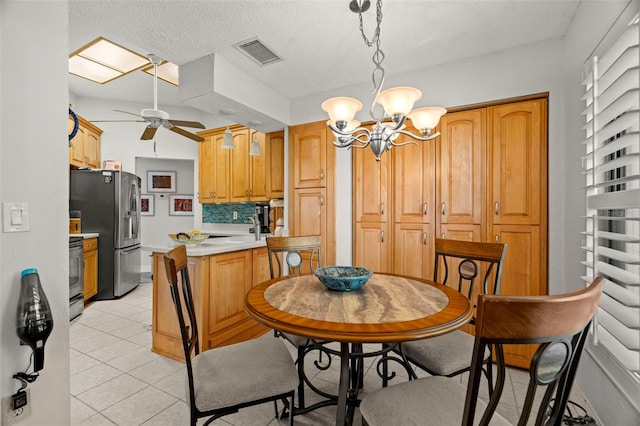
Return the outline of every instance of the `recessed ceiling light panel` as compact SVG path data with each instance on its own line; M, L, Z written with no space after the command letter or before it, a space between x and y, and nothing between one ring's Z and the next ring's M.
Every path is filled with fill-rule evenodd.
M99 37L91 42L72 53L69 57L69 72L75 75L103 84L128 73L141 68L148 64L149 59L131 50L110 41L102 37Z

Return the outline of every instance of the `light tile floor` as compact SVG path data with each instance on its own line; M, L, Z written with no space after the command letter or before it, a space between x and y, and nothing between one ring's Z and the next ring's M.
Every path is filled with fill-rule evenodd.
M184 381L186 372L183 364L151 352L151 321L152 283L144 283L119 300L93 302L86 307L84 313L73 321L70 327L71 389L71 413L73 425L122 425L170 426L188 424L188 407L185 401ZM266 426L287 425L287 421L275 419L271 403L245 409L217 421L213 424L244 426ZM517 370L509 370L509 379L503 400L498 410L506 417L517 424L517 407L515 395L523 395L526 390L527 373ZM335 421L335 406L322 408L303 416L296 416L296 425L332 425ZM315 372L314 382L323 390L335 394L339 376L339 362L334 362L327 371ZM364 386L364 392L380 388L380 379L375 370L374 359L367 359ZM314 403L314 395L307 392L307 403ZM393 382L406 380L406 375L400 374ZM361 425L361 417L356 412L355 425ZM263 338L273 338L271 333L267 333ZM466 376L459 379L466 384Z

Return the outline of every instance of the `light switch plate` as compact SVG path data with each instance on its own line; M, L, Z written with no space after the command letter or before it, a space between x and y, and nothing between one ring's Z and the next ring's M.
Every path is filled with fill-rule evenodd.
M3 211L3 232L7 233L12 232L26 232L30 230L29 225L29 212L28 203L22 202L6 202L2 203Z

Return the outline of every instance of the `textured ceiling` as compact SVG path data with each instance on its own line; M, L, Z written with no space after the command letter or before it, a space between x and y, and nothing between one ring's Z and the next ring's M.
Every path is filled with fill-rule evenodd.
M285 97L290 99L369 81L373 67L371 59L374 49L366 47L358 30L358 16L348 10L349 0L211 0L207 1L171 0L114 0L108 1L70 0L70 52L99 36L104 36L143 54L154 53L180 65L212 53L224 58ZM563 36L580 0L514 0L506 1L476 0L472 1L384 0L382 13L381 48L387 57L383 64L388 76L469 57ZM70 91L81 96L148 102L152 101L152 83L147 75L137 72L101 86L70 75ZM234 44L256 36L283 58L280 62L261 67L234 48ZM159 103L178 105L178 90L165 83L159 85ZM365 32L371 38L375 22L375 0L364 17Z

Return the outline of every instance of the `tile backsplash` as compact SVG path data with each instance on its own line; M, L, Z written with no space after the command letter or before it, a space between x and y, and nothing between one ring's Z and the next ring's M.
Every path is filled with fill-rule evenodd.
M246 218L253 215L255 211L255 203L220 203L218 204L203 204L202 207L203 223L218 223L243 224L248 222ZM237 212L237 219L233 219L234 212Z

